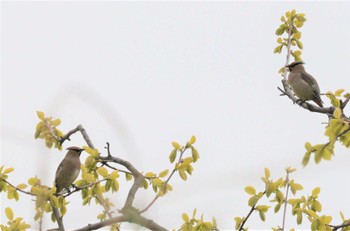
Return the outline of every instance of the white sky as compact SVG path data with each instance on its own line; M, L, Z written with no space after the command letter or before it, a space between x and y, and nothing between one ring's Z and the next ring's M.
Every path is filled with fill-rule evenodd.
M132 162L140 171L159 171L170 167L168 157L174 140L183 144L194 134L197 138L196 147L201 155L192 177L183 183L177 175L171 181L174 190L155 204L145 215L169 229L179 228L182 223L181 213L192 213L194 207L208 219L215 215L221 230L234 229L234 216L246 216L249 210L244 186L251 185L263 191L263 185L260 179L266 166L271 169L272 177L276 179L285 175L284 169L288 166L296 167L299 171L291 176L305 187L304 195L309 194L314 187L321 186L320 198L324 213L333 216L333 224L340 224L339 211L350 217L349 190L349 150L337 145L334 160L316 165L312 162L305 168L301 167L305 142L318 143L326 142L323 132L327 118L323 115L308 112L291 103L286 97L279 97L280 76L276 73L285 62L285 56L273 54L277 38L274 33L279 24L281 15L288 10L295 9L306 14L308 21L302 29L303 55L307 71L317 78L322 92L343 88L350 91L347 70L350 58L350 2L305 2L296 2L1 2L1 164L16 168L8 179L16 185L36 175L47 185L51 185L58 165L65 153L46 149L42 140L34 140L34 130L37 122L36 109L62 120L61 129L65 132L81 124L86 128L96 146L102 151L106 141L110 141L112 153ZM81 206L80 193L69 198L68 213L64 219L66 228L74 229L96 221L100 208ZM20 202L10 201L1 194L1 224L5 221L4 209L9 206L14 209L15 216L21 216L37 230L37 224L33 222L34 204L26 195L20 194ZM257 214L253 214L246 226L256 229L268 229L281 224L281 214L270 213L265 223L261 222ZM120 192L111 198L119 209L131 184L125 184L122 177ZM142 208L152 200L154 194L140 189L135 203ZM77 134L63 146L85 145ZM288 211L287 228L309 228L309 225L297 226ZM55 227L46 215L45 228ZM325 105L330 102L324 97Z

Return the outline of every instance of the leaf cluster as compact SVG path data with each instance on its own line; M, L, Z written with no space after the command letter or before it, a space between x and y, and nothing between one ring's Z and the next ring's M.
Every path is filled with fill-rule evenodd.
M297 13L294 9L286 12L285 15L281 16L281 23L275 32L278 37L277 40L278 46L274 48L274 53L281 53L284 47L288 51L290 49L290 53L294 58L296 62L302 60L301 57L303 46L302 42L300 40L302 35L299 29L303 26L306 20L305 14L301 13ZM299 49L293 50L289 47L296 47ZM284 67L278 72L283 73L284 71Z
M330 160L334 154L334 148L337 141L341 144L347 148L350 148L350 120L345 116L343 111L341 98L348 98L350 93L343 94L344 90L340 89L333 93L329 91L327 95L335 109L325 129L325 136L328 137L328 143L312 145L307 141L305 145L306 152L304 155L302 162L303 166L306 166L309 162L312 153L314 155L314 161L318 164L322 159L326 160Z
M45 117L44 113L40 111L37 111L37 115L40 120L36 126L35 137L35 139L44 139L47 147L50 148L54 147L60 149L58 150L62 150L61 143L59 138L63 137L63 133L56 127L61 124L61 120L59 119L54 119L51 117Z
M191 175L193 171L193 167L192 164L196 162L199 158L199 154L197 150L193 145L196 141L196 140L195 136L192 136L185 146L182 146L176 142L172 142L173 148L169 156L169 160L172 164L178 156L179 156L178 160L175 165L175 167L173 171L178 171L180 178L185 181L187 180L187 174ZM184 158L182 158L184 152L189 149L191 150L191 156Z
M289 180L289 174L293 173L296 170L290 167L286 169L287 176L284 179L280 178L275 181L270 178L270 172L268 168L265 168L265 176L261 178L265 185L264 190L258 192L253 186L249 186L245 187L245 192L251 196L248 201L248 205L252 208L246 217L235 217L236 226L235 227L236 230L247 230L244 226L250 216L254 211L258 212L261 220L265 222L265 214L271 206L263 204L257 204L263 197L270 198L270 202L274 204L274 213L278 213L284 204L284 213L287 208L287 204L291 206L291 214L296 217L297 224L300 225L303 221L303 217L306 217L310 223L310 230L331 230L336 226L331 225L332 217L321 213L322 211L322 205L319 199L320 188L318 186L312 190L311 195L305 196L301 196L292 198L288 198L288 194L289 190L295 197L297 192L303 190L303 186L293 180ZM349 220L345 219L343 214L341 212L341 216L344 226L343 228L349 229L348 225L350 225ZM282 230L282 228L278 226L277 228L273 228L273 230ZM282 191L282 189L286 190L286 196Z
M180 230L183 231L207 231L218 230L217 227L217 225L215 217L212 218L212 221L205 221L204 218L203 214L199 217L201 218L196 218L196 215L197 211L195 208L192 214L192 218L190 218L188 214L184 213L182 214L182 218L184 222Z
M295 194L299 191L303 189L303 186L299 184L294 182L294 180L290 181L288 177L284 179L280 177L277 181L270 178L270 170L267 168L264 169L264 175L261 179L264 184L264 190L258 191L252 186L245 186L245 192L251 196L248 200L248 205L250 209L248 216L244 217L235 217L235 230L245 230L244 226L252 212L258 212L261 220L264 221L266 220L266 213L271 206L264 204L257 204L263 197L268 198L274 207L274 213L278 213L281 207L285 202L286 198L282 190L287 187L291 189L292 193ZM287 176L291 173L296 169L286 168Z
M7 207L6 209L5 207L5 214L8 220L7 225L1 224L0 225L1 230L4 231L22 231L26 230L31 227L30 225L24 222L22 217L14 218L14 216L13 212L11 208Z

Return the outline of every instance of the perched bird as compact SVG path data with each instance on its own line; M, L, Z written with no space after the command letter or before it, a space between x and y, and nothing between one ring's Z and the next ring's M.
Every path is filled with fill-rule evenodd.
M56 193L60 194L62 190L71 186L78 176L80 171L80 157L79 159L81 152L85 149L82 149L74 146L72 147L67 148L68 151L65 157L61 162L57 169L55 179Z
M297 61L285 66L289 69L290 73L288 77L288 83L291 87L296 96L302 100L302 101L313 100L318 106L323 107L322 103L323 103L320 97L320 90L317 82L314 77L307 73L303 65L305 63L302 61Z

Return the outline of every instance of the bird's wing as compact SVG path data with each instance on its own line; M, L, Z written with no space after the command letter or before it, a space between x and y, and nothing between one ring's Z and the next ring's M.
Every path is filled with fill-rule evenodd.
M63 160L58 167L56 171L55 179L56 179L55 184L56 186L57 176L62 176L63 174L61 172L66 161L66 159L63 159Z
M323 107L322 102L323 104L323 102L320 96L320 90L317 82L314 78L314 77L307 73L300 73L301 75L302 80L304 81L311 86L313 90L313 94L314 98L313 100L321 107Z
M305 72L306 73L300 73L301 79L306 82L311 86L312 86L313 89L319 92L320 91L319 88L318 84L314 77L309 74Z

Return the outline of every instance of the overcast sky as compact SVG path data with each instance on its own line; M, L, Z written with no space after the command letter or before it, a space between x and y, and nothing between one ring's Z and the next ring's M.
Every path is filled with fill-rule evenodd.
M306 70L318 80L322 93L343 88L350 92L348 70L350 55L350 2L288 2L1 2L1 164L15 169L8 179L15 184L26 183L27 179L36 175L51 187L56 169L66 151L48 150L42 140L34 140L35 126L37 122L36 109L62 120L61 131L66 132L80 124L84 126L98 149L102 152L106 141L110 141L112 153L131 162L141 171L157 172L171 167L168 160L172 140L183 144L194 134L197 138L196 146L202 158L194 165L194 173L185 183L176 175L171 181L174 190L165 197L158 200L145 215L167 228L179 228L182 223L181 213L192 213L194 208L208 220L214 215L221 230L234 228L234 217L247 215L249 208L247 204L248 196L244 191L244 186L251 185L263 191L263 185L260 179L266 167L270 168L273 179L284 177L287 165L299 169L292 177L306 188L302 195L310 194L313 188L321 186L320 200L325 214L333 216L333 224L340 224L339 211L350 218L349 185L349 151L337 144L333 160L316 165L312 162L304 169L301 165L305 142L322 143L328 141L323 134L327 118L323 115L305 111L285 97L280 97L277 87L281 85L278 69L285 64L285 55L272 54L277 44L275 32L282 14L292 9L306 14L307 21L302 30L303 54ZM101 208L81 206L80 194L71 196L67 214L64 219L66 228L73 229L95 222ZM37 224L33 222L34 204L31 198L20 194L20 202L10 201L1 194L1 223L5 222L4 208L11 206L16 216L21 216L37 230ZM257 214L253 214L246 226L255 229L266 229L281 225L282 215L270 213L265 223L261 222ZM117 208L121 207L130 186L121 177L121 191L111 197ZM142 208L150 202L154 195L151 191L139 190L135 204ZM64 147L85 145L80 136L76 134ZM309 228L309 225L297 226L288 211L287 228ZM55 228L46 214L45 228ZM324 105L329 106L328 98L323 97Z

